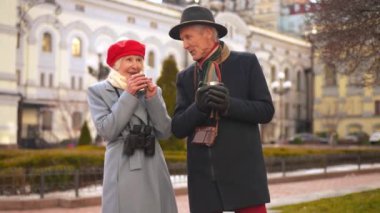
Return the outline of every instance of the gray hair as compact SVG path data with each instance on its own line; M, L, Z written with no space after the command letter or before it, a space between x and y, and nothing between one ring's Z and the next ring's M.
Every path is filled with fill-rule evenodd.
M112 68L117 71L119 70L121 63L121 62L126 56L119 58L114 64L114 66Z
M193 26L201 30L208 29L209 29L213 32L214 40L216 43L219 39L218 33L216 29L216 28L206 25L200 24L195 25Z

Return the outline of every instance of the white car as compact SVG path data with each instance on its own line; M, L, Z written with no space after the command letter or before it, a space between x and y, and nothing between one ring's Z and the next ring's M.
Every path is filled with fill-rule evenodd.
M372 145L373 144L377 143L380 144L380 132L375 132L372 134L371 135L369 139L369 141Z

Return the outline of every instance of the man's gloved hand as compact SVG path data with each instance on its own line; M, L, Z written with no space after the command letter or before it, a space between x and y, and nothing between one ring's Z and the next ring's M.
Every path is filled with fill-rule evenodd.
M209 107L210 98L208 93L211 86L202 86L198 88L196 92L195 101L196 105L200 111L207 113L209 113L211 110L210 105Z
M225 114L227 111L229 107L230 103L229 91L228 90L225 86L221 85L217 85L215 86L210 86L210 87L208 91L209 102L208 106L209 106L213 109L217 110L218 111L222 114Z

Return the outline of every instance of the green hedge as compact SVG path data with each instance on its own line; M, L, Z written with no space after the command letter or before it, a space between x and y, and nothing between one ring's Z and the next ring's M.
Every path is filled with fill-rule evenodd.
M58 165L65 166L70 166L76 169L85 168L103 167L105 147L87 146L81 146L73 149L55 149L33 150L0 150L0 170L11 168L21 168L28 169L45 168ZM373 148L369 149L362 148L358 149L338 148L333 149L325 148L313 148L299 147L293 146L295 147L264 147L263 152L265 157L291 157L311 155L342 154L346 153L351 154L363 152L380 152L380 149ZM186 151L164 151L165 158L169 163L186 162Z
M11 168L22 168L29 169L44 168L52 166L61 165L68 165L76 168L99 167L103 167L104 155L104 148L100 149L87 147L82 148L84 149L76 148L78 149L55 149L33 150L0 150L0 169Z

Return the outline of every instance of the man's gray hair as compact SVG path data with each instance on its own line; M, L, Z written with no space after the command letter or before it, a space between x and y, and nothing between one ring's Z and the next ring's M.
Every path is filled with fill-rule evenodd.
M219 39L217 30L213 27L211 26L200 24L195 25L193 26L195 27L202 30L207 28L212 30L214 36L214 40L217 42Z

